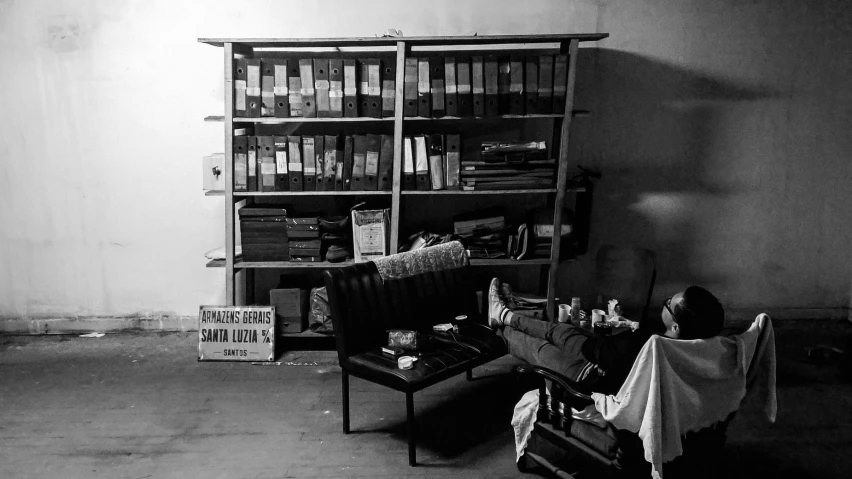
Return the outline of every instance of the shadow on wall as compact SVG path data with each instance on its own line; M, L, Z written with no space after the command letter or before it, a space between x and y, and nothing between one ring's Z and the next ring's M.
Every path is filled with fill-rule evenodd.
M584 301L593 301L594 255L602 244L633 245L657 251L658 278L655 298L687 284L701 284L712 290L725 281L725 277L715 277L691 266L707 260L695 257L696 242L706 239L708 220L719 213L718 205L747 191L748 185L738 180L735 159L720 160L730 149L720 135L721 110L741 103L763 101L778 95L757 85L746 85L624 51L601 48L580 50L576 97L577 108L592 110L591 117L576 121L572 126L571 161L603 172L603 178L597 182L594 198L589 250L576 265L562 265L558 290L563 298L580 294Z

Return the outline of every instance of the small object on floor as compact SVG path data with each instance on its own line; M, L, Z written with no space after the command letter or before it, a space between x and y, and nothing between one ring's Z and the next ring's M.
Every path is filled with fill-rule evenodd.
M99 338L105 336L105 333L97 332L93 332L89 333L80 335L80 337L85 338Z
M839 359L845 352L841 349L825 345L816 345L818 346L806 347L807 358L809 362L817 364L825 364Z

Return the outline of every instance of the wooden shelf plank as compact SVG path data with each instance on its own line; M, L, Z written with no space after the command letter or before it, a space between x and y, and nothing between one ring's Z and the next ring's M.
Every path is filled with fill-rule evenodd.
M485 116L468 116L460 117L456 116L428 117L419 116L413 117L405 117L403 121L442 121L447 120L451 121L466 120L479 120L477 121L492 119L530 119L553 118L562 118L563 115L559 114L537 114L515 115L503 114L505 115Z
M516 189L494 190L476 190L472 191L458 190L433 190L425 191L405 190L401 191L401 195L483 195L506 194L548 194L557 192L556 188L544 188L540 189ZM578 187L576 188L568 188L566 192L586 192L585 188Z
M548 265L552 261L548 258L539 258L520 260L516 260L507 258L489 259L482 259L470 258L470 266L515 266L538 265Z
M205 123L206 122L224 122L224 116L220 115L209 115L204 118Z
M222 190L207 190L209 191L205 191L205 196L225 196L225 192Z
M393 193L390 191L297 191L293 192L289 191L281 191L279 192L235 192L233 197L253 197L276 196L389 196Z
M235 117L232 122L237 123L273 124L298 123L334 123L357 122L393 122L394 118L390 117L384 118L361 117L321 118L292 117L288 118L263 117L259 118L239 117Z
M234 269L318 269L339 268L354 264L353 260L346 261L338 263L324 262L307 262L285 261L253 262L246 262L239 259L235 261ZM212 260L207 263L206 267L224 267L226 261L222 260Z
M325 38L199 38L198 42L220 47L227 43L236 43L251 47L326 47L349 46L395 46L397 41L404 41L411 46L432 45L472 45L545 43L564 42L576 39L581 42L596 41L609 37L609 33L580 33L576 34L509 35L477 36L444 36L422 37L357 37Z

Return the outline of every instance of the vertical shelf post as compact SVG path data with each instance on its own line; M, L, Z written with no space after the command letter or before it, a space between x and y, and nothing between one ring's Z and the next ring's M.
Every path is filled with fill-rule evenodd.
M230 306L235 305L236 298L235 293L235 282L236 278L234 265L235 261L234 200L233 191L233 167L234 163L233 154L233 87L234 44L227 41L224 45L224 141L225 153L224 157L225 207L225 267L226 272L225 305Z
M401 193L402 185L401 180L403 140L404 77L404 70L407 45L404 41L397 42L394 116L394 152L392 174L391 228L389 245L391 255L398 250L399 236L399 223L401 203Z
M565 109L561 129L558 165L557 188L554 206L553 233L551 255L548 276L546 313L550 321L556 321L556 307L555 303L556 285L560 260L562 210L564 206L567 185L568 165L568 146L574 99L578 46L579 42L577 38L570 40L568 48L568 71Z

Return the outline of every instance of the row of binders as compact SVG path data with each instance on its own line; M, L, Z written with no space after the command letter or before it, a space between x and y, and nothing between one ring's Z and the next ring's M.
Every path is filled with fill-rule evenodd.
M502 56L490 55L467 57L430 57L406 58L404 64L403 115L407 117L457 117L564 113L567 89L568 55ZM346 117L394 117L396 94L396 59L277 58L273 59L238 59L234 68L234 117L273 117L339 118Z

